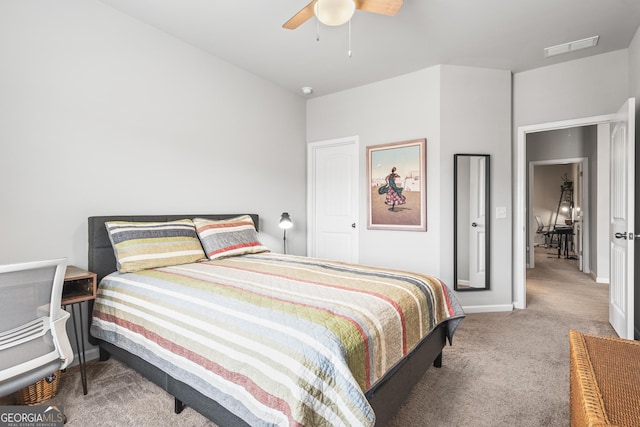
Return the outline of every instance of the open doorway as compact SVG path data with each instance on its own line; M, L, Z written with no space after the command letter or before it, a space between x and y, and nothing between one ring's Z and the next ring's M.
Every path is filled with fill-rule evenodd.
M536 268L536 257L530 255L542 249L547 253L565 261L568 266L574 266L577 271L590 274L590 238L591 230L589 194L589 179L588 157L529 161L528 220L529 225L528 244L528 268Z
M528 213L527 180L528 172L527 151L535 147L542 147L532 141L539 135L548 131L571 132L578 128L594 126L597 143L594 151L587 156L591 178L590 197L592 207L589 227L591 231L590 252L590 273L595 276L596 282L608 282L608 216L609 196L608 192L609 136L609 125L614 115L592 117L518 127L515 148L515 171L514 230L514 287L513 300L514 308L526 309L526 269L528 261L528 236L529 232ZM544 160L577 156L556 154Z
M547 227L547 240L558 248L558 255L567 260L575 259L578 263L571 263L581 271L589 274L591 259L597 259L597 254L591 254L589 237L596 234L597 222L592 220L590 213L590 199L597 199L598 134L596 125L585 125L537 132L526 136L526 157L529 167L527 194L528 256L527 263L530 268L535 268L534 245L537 230L536 219L543 221ZM541 173L535 174L536 169Z
M530 218L527 282L533 269L542 268L550 275L554 270L548 267L552 264L557 268L578 274L588 275L590 271L590 208L588 196L589 181L588 158L584 158L533 161L529 162L529 195L528 210ZM591 280L591 276L584 279Z

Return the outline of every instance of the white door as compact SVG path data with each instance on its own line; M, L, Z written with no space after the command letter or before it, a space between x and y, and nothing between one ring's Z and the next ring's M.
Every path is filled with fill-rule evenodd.
M359 145L358 136L341 139L311 143L308 147L308 256L352 263L357 263L359 250L358 240L359 196L358 189L359 165L358 161Z
M610 283L609 316L610 323L621 338L634 339L634 258L634 202L635 154L634 150L635 128L635 99L631 98L622 107L612 123L611 142L611 168L610 193L611 197L610 232Z
M485 228L486 220L485 192L486 186L485 180L486 174L486 158L478 156L476 157L470 157L470 178L469 187L470 191L469 216L470 220L469 261L469 286L475 288L484 288L486 281L485 261L486 251L485 241L486 227Z

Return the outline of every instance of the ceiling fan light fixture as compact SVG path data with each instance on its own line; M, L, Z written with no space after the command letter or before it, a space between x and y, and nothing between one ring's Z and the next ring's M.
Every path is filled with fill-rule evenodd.
M356 9L355 1L351 0L317 0L314 6L314 12L319 21L324 24L330 26L338 26L347 23L352 17Z

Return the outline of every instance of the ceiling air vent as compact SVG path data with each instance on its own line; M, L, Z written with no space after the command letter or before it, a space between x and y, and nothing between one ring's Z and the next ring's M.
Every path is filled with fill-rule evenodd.
M594 36L587 38L583 39L562 44L550 47L544 48L544 56L547 57L568 53L583 49L594 47L598 44L599 36Z

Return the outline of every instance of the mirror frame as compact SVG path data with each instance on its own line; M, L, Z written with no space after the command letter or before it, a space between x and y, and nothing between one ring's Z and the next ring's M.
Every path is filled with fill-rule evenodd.
M453 287L455 291L462 292L490 290L490 250L491 230L490 225L491 213L490 202L490 154L454 154L454 188L453 223L454 233L453 237L454 249L453 253L454 257L453 267L454 279ZM458 157L484 157L486 162L485 167L485 258L485 286L481 288L475 288L469 287L459 288L458 283L458 212Z

